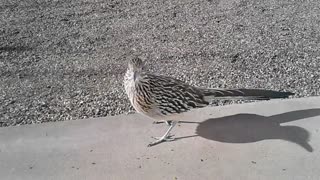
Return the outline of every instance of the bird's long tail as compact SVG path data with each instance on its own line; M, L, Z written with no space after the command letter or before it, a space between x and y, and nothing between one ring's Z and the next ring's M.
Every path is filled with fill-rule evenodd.
M249 100L266 100L280 98L287 98L291 95L294 95L294 93L288 92L284 92L268 90L256 89L202 89L202 91L206 101L210 101L214 99L225 99L234 100L238 99Z

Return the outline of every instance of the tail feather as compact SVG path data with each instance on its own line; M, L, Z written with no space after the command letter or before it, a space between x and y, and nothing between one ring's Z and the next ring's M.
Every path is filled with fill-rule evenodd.
M233 100L234 99L255 100L266 100L280 98L287 98L291 95L294 95L294 93L288 92L284 92L268 90L258 89L202 89L204 95L206 100L209 101L215 99L229 99Z

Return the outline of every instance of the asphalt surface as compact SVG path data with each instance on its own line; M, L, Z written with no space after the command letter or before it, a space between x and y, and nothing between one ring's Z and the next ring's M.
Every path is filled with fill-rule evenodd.
M174 127L171 133L176 139L170 142L165 142L148 148L147 144L155 140L151 136L162 136L168 127L164 124L151 124L149 118L139 114L122 115L110 117L83 119L74 121L67 121L0 128L0 168L1 180L108 180L213 180L319 180L320 152L320 97L310 97L285 100L274 100L266 102L230 105L219 107L209 107L188 112L183 122Z
M216 0L198 1L186 0L164 1L132 0L122 1L48 0L38 1L34 0L6 0L0 2L0 126L56 121L121 114L131 109L122 86L122 79L126 66L126 60L134 56L138 56L147 61L148 69L152 72L175 77L194 85L206 87L251 88L263 88L296 92L296 97L320 95L320 4L319 0L297 1L286 0L276 1L252 0Z

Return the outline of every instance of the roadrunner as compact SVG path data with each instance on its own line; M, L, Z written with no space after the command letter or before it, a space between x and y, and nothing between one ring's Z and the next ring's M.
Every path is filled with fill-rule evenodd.
M268 90L252 89L211 89L195 87L187 84L185 82L169 77L156 75L148 73L143 70L144 64L142 60L138 58L134 58L129 61L127 71L124 78L124 84L125 90L132 105L136 111L158 121L155 123L164 122L169 125L169 128L162 137L158 138L155 142L150 143L148 146L152 146L165 141L171 141L175 139L169 134L172 129L179 121L181 117L180 115L192 109L206 107L213 99L234 99L257 100L267 100L277 98L286 98L294 93L289 92L281 92Z

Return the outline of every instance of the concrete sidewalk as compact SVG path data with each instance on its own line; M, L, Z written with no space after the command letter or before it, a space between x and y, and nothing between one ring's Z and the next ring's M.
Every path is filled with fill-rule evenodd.
M247 104L204 108L189 113L185 120L195 123L181 123L172 131L178 139L172 142L164 143L148 148L147 144L152 141L151 136L161 136L167 128L165 124L153 125L152 121L138 114L92 119L51 123L14 127L0 128L0 174L2 180L26 179L50 179L54 180L63 179L152 179L171 179L194 180L198 179L239 180L268 180L272 179L291 180L320 179L320 97L304 98L303 99L277 100Z

